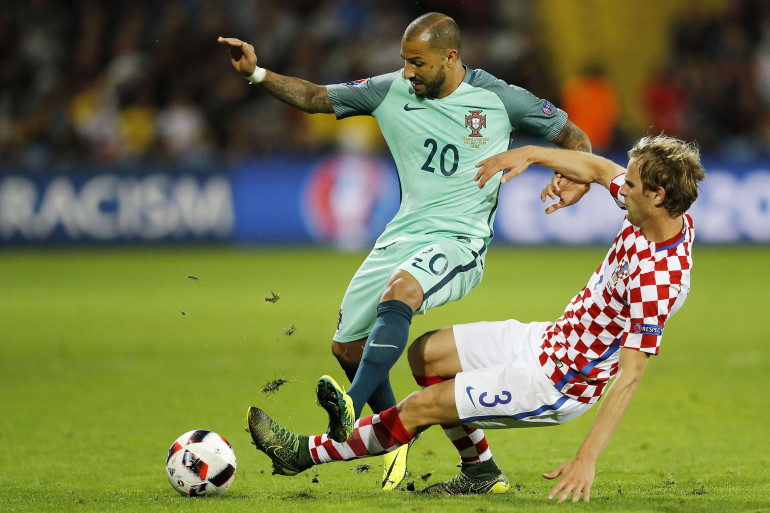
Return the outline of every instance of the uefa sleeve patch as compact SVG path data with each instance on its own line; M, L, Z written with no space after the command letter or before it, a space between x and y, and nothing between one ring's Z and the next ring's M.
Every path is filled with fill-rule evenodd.
M548 116L552 116L554 112L554 107L552 103L547 100L544 100L543 103L542 112Z
M633 333L647 335L662 336L663 330L663 326L659 325L638 323L634 323L632 327Z
M368 80L368 78L364 78L366 79L361 79L348 82L344 85L353 86L357 86L362 84Z

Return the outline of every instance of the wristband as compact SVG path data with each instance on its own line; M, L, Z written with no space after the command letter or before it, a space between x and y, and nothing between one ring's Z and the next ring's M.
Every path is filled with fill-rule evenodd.
M261 83L264 79L266 75L266 69L257 66L253 74L248 77L246 77L249 82L253 84L257 84Z

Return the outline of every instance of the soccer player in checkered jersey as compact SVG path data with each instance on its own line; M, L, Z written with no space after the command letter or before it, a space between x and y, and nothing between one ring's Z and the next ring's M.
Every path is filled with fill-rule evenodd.
M462 463L459 476L424 489L425 493L454 494L491 493L506 491L509 482L491 457L481 427L497 428L559 425L579 416L605 395L590 429L575 456L543 476L548 479L561 478L548 494L548 499L589 501L596 461L634 397L650 355L657 354L666 322L682 305L689 292L693 223L686 211L698 196L698 182L706 178L696 148L675 139L660 136L643 138L630 150L627 169L601 157L579 152L530 146L512 150L479 162L477 178L480 187L500 171L504 183L533 164L554 169L557 177L542 191L541 200L559 199L545 210L549 214L574 202L563 195L564 188L579 184L597 183L607 188L627 214L607 256L556 322L523 323L513 320L458 325L422 335L409 348L409 365L422 388L389 410L357 420L353 435L344 443L335 442L326 435L303 437L274 422L261 409L251 406L247 419L255 445L272 459L274 473L292 475L318 464L383 454L410 443L416 435L435 423L457 432ZM606 387L614 375L613 387Z
M409 347L409 363L418 384L424 386L391 409L357 420L352 437L340 444L325 435L307 437L288 431L255 407L249 408L248 423L255 445L272 459L274 473L292 475L318 464L383 454L410 443L416 435L435 423L443 426L461 454L461 473L448 481L427 487L424 492L444 494L498 493L508 489L508 481L491 456L481 427L497 428L560 425L586 412L607 391L589 432L574 457L543 476L549 479L562 477L547 496L562 502L567 499L589 501L596 460L606 445L635 394L650 355L657 354L666 321L681 307L689 291L692 260L693 220L685 213L698 196L698 182L705 178L697 148L675 139L660 136L643 138L631 149L626 170L603 157L574 151L530 146L512 150L481 161L476 179L482 188L491 177L503 171L502 184L534 164L554 169L557 175L541 194L541 200L559 199L545 210L549 214L572 203L577 196L563 194L570 188L595 182L607 188L627 214L607 256L556 322L521 323L515 320L458 325L422 335ZM616 376L613 386L607 390L610 379Z

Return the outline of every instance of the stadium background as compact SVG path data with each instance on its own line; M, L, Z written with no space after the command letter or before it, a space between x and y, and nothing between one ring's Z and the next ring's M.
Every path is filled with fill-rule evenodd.
M596 151L622 163L629 144L643 134L662 132L698 142L711 175L694 210L701 242L770 241L770 64L769 7L759 1L575 2L329 1L245 2L181 1L154 2L40 1L3 3L0 52L0 237L2 245L34 242L219 241L251 244L322 243L355 250L368 246L398 207L398 187L392 163L372 117L335 121L332 115L306 115L249 86L230 68L225 51L214 42L219 34L239 36L255 43L263 67L318 83L336 83L399 69L399 37L409 20L428 9L447 11L461 22L464 37L463 60L557 103L590 135ZM542 217L536 197L544 176L531 173L502 191L497 225L498 243L601 242L614 234L614 223L586 221L611 219L612 204L587 200L559 219Z
M316 432L326 423L311 394L318 375L339 372L327 346L344 289L371 242L398 205L398 189L391 160L371 119L335 120L294 111L244 81L232 69L216 36L239 36L254 42L263 67L322 83L346 81L400 68L399 40L410 18L433 9L453 14L464 32L463 63L487 70L560 105L591 134L595 150L623 164L625 150L640 135L663 132L699 142L710 175L692 212L698 229L692 297L669 326L660 357L650 365L638 396L599 462L591 508L600 511L770 511L770 480L766 436L770 418L765 371L770 362L761 322L766 317L770 226L770 9L764 1L481 1L212 1L0 0L0 467L7 478L0 500L2 511L233 511L368 511L509 511L511 501L526 511L546 511L549 483L539 477L573 454L595 414L554 429L487 433L497 460L516 485L505 497L442 500L378 493L379 461L360 475L355 465L331 465L293 479L270 478L268 460L253 450L242 430L245 407L256 403L297 431ZM503 188L493 244L482 284L465 299L414 319L412 336L452 323L512 317L527 321L555 318L601 259L619 224L619 214L598 189L572 209L546 217L537 196L548 171L526 173ZM181 433L205 426L229 438L240 460L236 482L222 501L180 501L164 480L162 464L169 444ZM454 476L456 455L439 430L429 430L415 447L411 462L417 488ZM404 359L391 372L397 397L415 389ZM273 395L261 391L276 377L290 380ZM274 292L281 296L275 305L264 301Z

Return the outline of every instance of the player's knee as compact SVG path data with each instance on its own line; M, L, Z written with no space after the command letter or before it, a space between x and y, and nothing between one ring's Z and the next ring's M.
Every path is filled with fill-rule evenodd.
M341 365L357 367L361 360L361 352L355 350L353 343L340 343L332 340L331 347L332 353Z
M397 300L407 304L415 311L419 309L422 304L423 298L423 290L415 278L405 272L401 271L392 276L381 298L381 301Z
M437 330L433 330L425 333L413 341L411 345L409 346L407 355L410 368L415 375L423 375L424 373L426 363L425 356L425 346L431 336L437 332Z
M429 401L428 394L423 391L418 391L412 393L398 405L399 417L406 430L413 434L416 434L426 429L433 424L431 420L435 415L432 410L435 406Z

